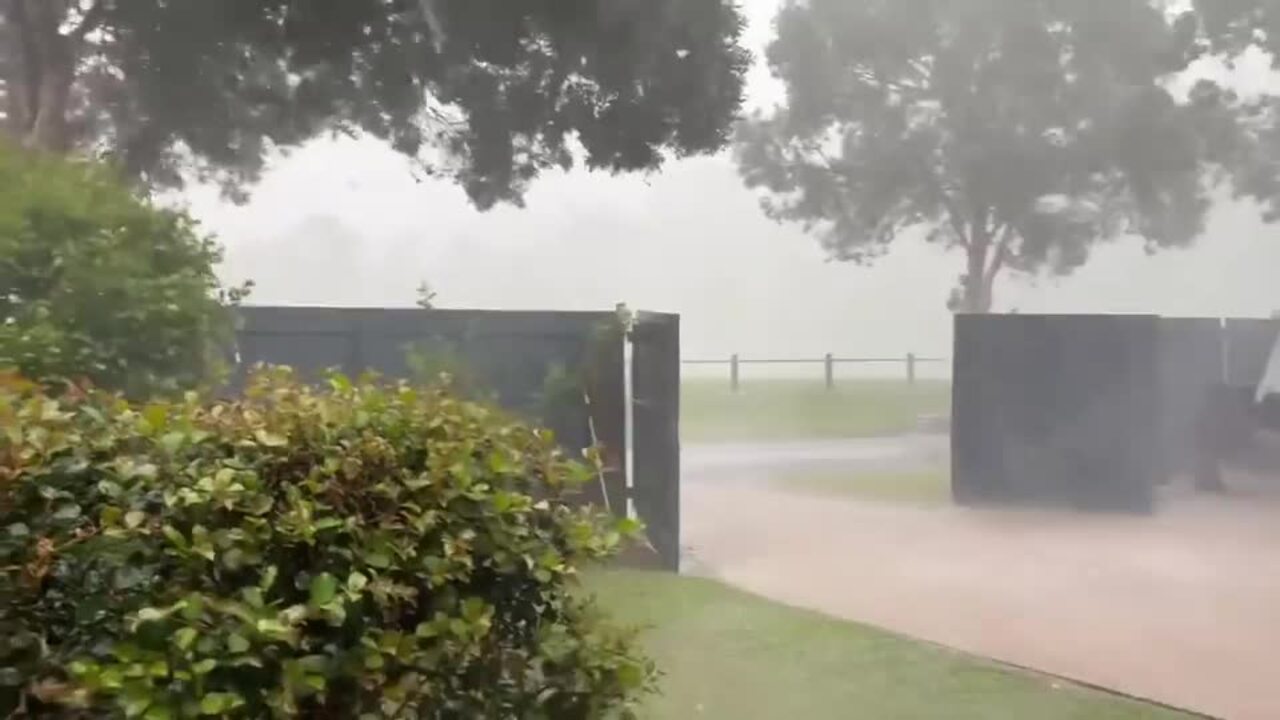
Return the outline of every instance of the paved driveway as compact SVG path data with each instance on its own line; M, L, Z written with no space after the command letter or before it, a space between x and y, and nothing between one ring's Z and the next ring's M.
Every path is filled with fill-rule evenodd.
M805 454L799 445L739 448L740 464L725 447L687 449L682 520L692 567L759 594L1002 660L1222 717L1255 720L1280 720L1280 497L1256 488L1232 499L1208 498L1171 488L1158 515L1141 517L1022 511L932 510L790 494L754 480L798 463L843 463L852 473L871 464L925 462L929 440L910 439L826 444L824 452Z

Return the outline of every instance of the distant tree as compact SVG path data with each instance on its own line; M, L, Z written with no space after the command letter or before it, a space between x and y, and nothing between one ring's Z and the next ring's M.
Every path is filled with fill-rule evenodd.
M1169 16L1157 0L1059 1L989 0L788 0L776 19L777 36L768 49L769 66L788 90L785 106L755 116L741 126L735 149L745 183L766 192L764 207L774 219L801 224L838 260L872 261L907 230L926 230L929 242L963 251L966 265L950 305L961 312L990 311L995 282L1003 271L1066 274L1086 262L1094 242L1130 232L1142 236L1150 249L1187 245L1200 233L1207 204L1205 127L1215 121L1229 124L1218 95L1201 85L1189 103L1178 104L1163 82L1196 55L1198 25L1194 15Z
M430 310L436 308L437 294L428 282L424 281L418 285L416 292L416 306L422 309Z
M236 196L259 174L270 149L290 147L325 133L365 132L422 161L426 170L458 181L479 207L519 200L528 183L544 169L572 166L571 139L581 142L587 167L620 172L659 166L665 150L678 155L715 151L726 141L742 95L742 75L750 59L737 43L744 23L731 0L89 0L0 0L0 108L10 132L26 145L48 149L93 151L116 159L130 175L152 186L177 186L187 174L218 182Z

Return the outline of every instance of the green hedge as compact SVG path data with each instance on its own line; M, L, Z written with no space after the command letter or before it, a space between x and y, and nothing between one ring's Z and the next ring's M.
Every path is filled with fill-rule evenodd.
M562 457L551 437L446 392L332 379L324 390L308 389L282 370L259 372L241 401L203 403L194 394L180 401L139 406L103 394L65 393L55 400L13 376L0 380L0 716L97 717L582 718L629 717L632 702L652 685L654 669L633 650L633 634L612 627L572 592L580 565L610 556L635 528L571 504L574 488L593 477L591 467Z
M105 165L26 150L0 140L0 314L0 370L16 368L26 376L43 380L88 379L100 386L139 397L194 387L212 378L233 328L227 305L236 302L248 289L222 289L213 271L221 252L213 240L200 234L195 222L185 214L157 207L137 196Z

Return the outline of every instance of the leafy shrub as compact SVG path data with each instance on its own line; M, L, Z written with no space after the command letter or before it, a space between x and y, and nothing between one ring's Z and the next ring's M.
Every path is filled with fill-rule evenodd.
M0 281L0 368L16 368L30 378L87 378L102 386L139 396L194 385L208 378L231 325L213 268L221 256L213 241L198 234L193 221L184 214L157 208L134 196L105 166L32 152L0 141ZM229 296L236 299L244 290L232 290Z
M12 377L0 382L0 716L112 717L577 718L630 717L630 702L652 682L653 668L632 651L633 636L610 626L573 593L573 579L583 562L608 557L634 528L571 504L574 488L591 477L591 467L562 457L548 433L530 429L483 405L455 399L447 391L353 383L335 375L323 391L301 386L284 370L259 372L240 401L203 404L194 394L175 402L137 406L101 393L68 393L54 399Z

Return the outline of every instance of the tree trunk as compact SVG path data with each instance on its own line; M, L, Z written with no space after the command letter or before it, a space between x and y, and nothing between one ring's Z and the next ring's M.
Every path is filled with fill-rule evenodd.
M72 83L74 79L73 63L69 56L63 58L59 52L59 57L50 61L43 70L38 88L36 88L37 106L31 125L24 139L24 144L30 147L57 152L64 152L71 148L68 119Z
M992 301L992 288L995 274L987 269L990 239L985 232L973 231L970 236L966 245L966 255L967 265L961 288L961 293L955 310L960 313L983 314L990 312Z
M71 145L68 117L75 72L78 39L64 35L58 30L64 18L57 4L43 0L9 0L5 18L6 42L10 47L5 80L9 120L14 134L24 146L59 152L67 151Z
M982 275L977 275L977 282L973 282L966 276L961 300L958 311L962 313L977 314L985 314L991 312L992 302L992 295L989 284L983 280Z

